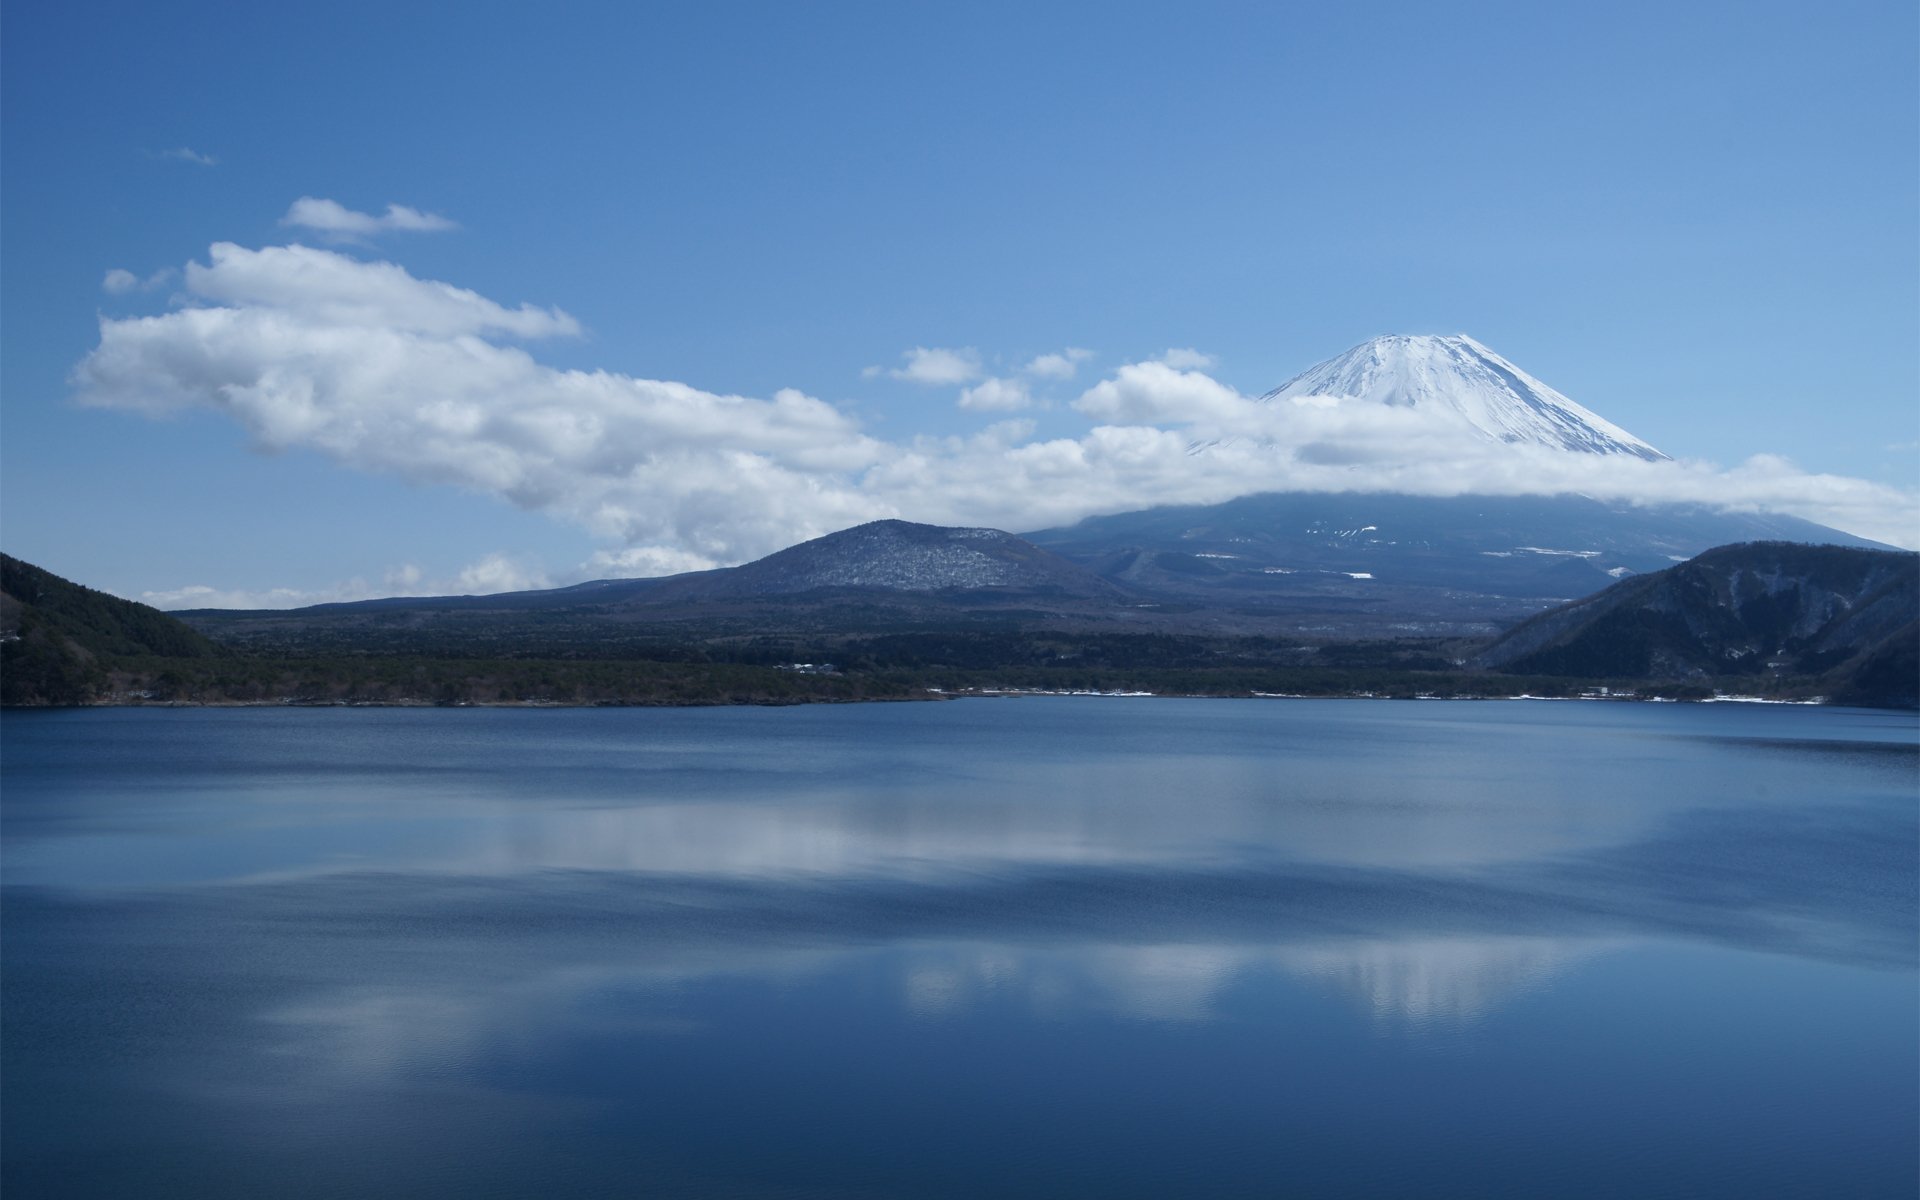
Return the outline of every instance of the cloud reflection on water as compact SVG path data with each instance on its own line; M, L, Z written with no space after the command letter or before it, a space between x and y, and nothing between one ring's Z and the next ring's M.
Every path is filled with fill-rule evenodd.
M468 1073L485 1058L527 1058L551 1052L542 1039L699 1037L725 1034L682 999L703 986L732 981L824 981L832 987L869 974L888 980L903 1012L916 1020L943 1022L968 1019L984 1007L1012 1005L1033 1020L1071 1022L1090 1012L1151 1022L1186 1023L1220 1020L1223 994L1239 985L1270 993L1276 975L1331 984L1384 1028L1414 1035L1470 1025L1580 959L1624 944L1614 940L1513 937L1447 938L1389 941L1359 939L1273 946L1209 944L1030 946L999 944L928 944L899 949L741 950L735 957L693 956L614 966L564 968L489 985L410 986L400 981L352 984L264 1011L264 1052L299 1067L289 1084L383 1088Z
M1328 982L1382 1023L1404 1031L1456 1026L1479 1020L1508 999L1543 984L1564 967L1620 943L1612 938L1572 939L1498 936L1385 940L1355 939L1272 946L1183 943L1134 946L1108 945L1024 955L1003 946L924 952L903 975L904 1004L922 1017L952 1016L995 995L1018 994L1041 1015L1078 1004L1133 1018L1164 1021L1202 1021L1218 1018L1222 993L1252 976L1280 971L1303 980Z
M8 1119L62 1173L97 1170L109 1195L137 1191L98 1147L160 1123L217 1170L284 1153L317 1195L366 1194L432 1176L444 1195L538 1194L582 1160L595 1163L597 1195L685 1170L687 1196L725 1192L744 1143L760 1147L784 1182L821 1135L834 1161L869 1160L877 1128L912 1141L930 1104L963 1131L953 1159L931 1144L929 1178L1006 1151L1014 1124L1054 1132L1057 1114L1134 1114L1087 1162L1116 1163L1108 1196L1134 1176L1126 1154L1160 1136L1181 1163L1229 1120L1243 1156L1269 1145L1281 1113L1351 1172L1337 1139L1350 1122L1404 1145L1478 1105L1491 1123L1458 1141L1474 1153L1569 1087L1583 1128L1603 1091L1630 1131L1698 1042L1734 1019L1695 1084L1760 1064L1800 1087L1804 1039L1882 1048L1908 1018L1920 909L1912 729L1876 715L1540 706L1021 703L773 713L139 713L9 723L4 905L9 1088L37 1100ZM1908 1101L1892 1091L1821 1128L1823 1144ZM1710 1156L1716 1173L1750 1147L1736 1137ZM1807 996L1840 1017L1810 1031ZM1833 1106L1809 1104L1792 1122L1813 1129ZM1550 1110L1525 1145L1561 1136ZM1700 1091L1743 1113L1744 1094Z

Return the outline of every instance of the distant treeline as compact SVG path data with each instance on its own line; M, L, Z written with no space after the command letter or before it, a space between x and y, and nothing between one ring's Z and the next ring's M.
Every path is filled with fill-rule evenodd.
M391 656L306 660L240 656L206 659L173 659L138 656L112 660L101 675L28 692L8 671L8 704L178 703L197 704L473 704L648 705L775 704L923 699L986 691L1142 691L1162 695L1230 697L1257 695L1423 697L1575 696L1597 690L1593 681L1461 671L1417 671L1359 667L1140 667L1049 665L962 668L950 666L792 669L737 664L525 659L439 659ZM1714 687L1696 683L1638 684L1638 695L1686 699L1711 697ZM1633 681L1619 681L1614 691L1632 690Z

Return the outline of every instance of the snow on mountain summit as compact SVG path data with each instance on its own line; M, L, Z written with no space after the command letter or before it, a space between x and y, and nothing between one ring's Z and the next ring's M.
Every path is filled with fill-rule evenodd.
M1355 397L1380 404L1452 411L1489 438L1508 443L1535 444L1584 453L1625 454L1653 461L1670 457L1543 383L1469 336L1389 335L1375 338L1311 368L1262 397L1267 402L1317 396Z

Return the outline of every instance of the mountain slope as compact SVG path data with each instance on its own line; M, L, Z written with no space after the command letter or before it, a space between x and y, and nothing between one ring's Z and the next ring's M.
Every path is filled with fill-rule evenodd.
M529 642L632 641L694 626L757 633L783 629L880 629L981 620L1079 628L1090 623L1168 633L1334 637L1483 636L1559 602L1600 590L1622 576L1657 570L1718 544L1759 539L1848 540L1846 535L1791 518L1719 513L1696 507L1635 508L1576 497L1419 497L1373 494L1251 496L1216 506L1152 509L1028 535L882 521L827 535L742 566L656 579L598 581L566 588L486 596L397 598L274 612L192 611L181 616L224 641L302 651L351 645L492 651Z
M1137 597L1085 568L1001 530L940 527L888 519L825 535L740 566L660 578L596 581L558 589L479 596L393 598L278 611L193 610L180 614L195 626L231 643L299 650L378 645L384 652L431 644L440 652L494 651L529 642L606 645L682 636L688 627L759 634L777 630L882 629L980 619L1076 622L1121 611Z
M155 609L87 588L10 556L0 555L0 705L77 704L93 700L105 683L108 664L117 657L208 658L224 656L229 652L177 619Z
M1563 395L1468 336L1387 335L1373 339L1305 371L1262 397L1268 403L1319 397L1353 397L1380 404L1449 412L1495 441L1541 445L1571 452L1626 455L1649 460L1663 460L1669 456Z
M173 657L205 657L225 654L224 649L173 617L149 606L129 601L79 585L10 556L0 555L0 596L5 604L4 632L21 632L28 624L49 628L90 654Z
M1466 335L1387 334L1301 372L1260 398L1270 403L1320 396L1350 396L1384 405L1446 410L1496 442L1542 445L1579 453L1626 455L1651 461L1668 457L1625 430L1552 389Z
M1892 689L1875 703L1911 703L1916 681L1895 679L1902 649L1912 642L1920 609L1920 557L1911 553L1767 542L1719 548L1665 571L1624 582L1601 593L1537 616L1498 639L1477 656L1474 664L1504 671L1577 677L1675 679L1727 676L1827 675L1841 681Z
M781 596L833 589L869 589L894 592L937 593L999 589L1111 598L1117 590L1081 566L1008 533L992 529L944 527L884 519L812 539L742 566L699 573L664 582L642 598L647 603L666 603L696 597L733 598Z
M1381 493L1271 493L1209 506L1176 506L1095 518L1024 536L1039 545L1139 589L1188 599L1259 603L1312 594L1410 600L1404 589L1420 589L1471 619L1513 619L1550 602L1591 594L1626 576L1657 571L1719 545L1764 539L1874 546L1837 530L1777 514L1723 513L1698 505L1635 506L1580 497L1422 497Z

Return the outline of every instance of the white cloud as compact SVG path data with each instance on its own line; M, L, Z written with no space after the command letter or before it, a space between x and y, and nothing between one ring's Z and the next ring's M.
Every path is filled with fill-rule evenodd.
M185 272L190 305L157 316L101 320L100 344L72 373L77 401L86 405L154 412L199 408L223 412L247 429L260 450L309 447L352 467L483 492L578 524L613 542L670 547L714 561L739 561L820 534L893 512L858 488L856 476L885 452L835 407L792 390L763 399L712 394L686 385L603 372L558 371L487 335L571 332L576 323L558 310L508 309L462 289L416 279L398 267L302 247L249 250L223 243Z
M101 286L107 293L118 295L152 291L163 286L177 274L170 268L162 268L144 279L132 272L121 268L112 268L105 273Z
M1071 379L1077 372L1079 364L1091 358L1093 352L1086 349L1070 347L1060 352L1039 355L1020 369L1024 372L1037 378L1061 380Z
M302 197L292 204L280 224L308 228L336 237L362 238L388 232L443 232L458 229L458 224L445 217L390 203L383 214L377 215L351 210L331 199Z
M464 567L450 577L429 577L418 565L406 564L388 570L378 587L359 576L318 588L305 589L282 587L258 589L218 588L207 585L192 585L176 589L144 592L134 598L153 607L169 610L205 608L236 609L281 609L400 596L486 595L554 586L545 572L502 553L492 553Z
M598 551L577 570L583 579L628 578L649 578L711 569L721 564L707 557L670 546L650 545L623 549Z
M1159 357L1158 361L1177 370L1209 370L1218 363L1215 357L1190 348L1170 348Z
M209 167L217 165L218 160L210 155L198 152L190 148L183 146L150 153L151 157L168 160L184 162L196 165Z
M469 290L418 279L392 263L367 263L338 253L297 245L250 250L227 242L211 246L208 265L190 263L185 270L186 287L195 297L234 306L220 311L282 314L291 321L316 327L353 327L392 333L418 333L440 338L497 334L526 338L579 335L579 322L562 310L525 305L510 310Z
M1180 370L1160 360L1121 366L1114 376L1086 391L1073 407L1098 420L1145 424L1187 424L1251 420L1254 405L1232 389L1199 372Z
M1353 402L1302 405L1261 403L1199 372L1178 370L1158 361L1125 365L1085 394L1074 407L1102 423L1080 437L1014 444L980 437L918 444L867 473L866 490L916 519L1021 530L1067 523L1091 514L1167 504L1207 504L1264 491L1396 491L1425 495L1574 493L1634 503L1679 502L1788 513L1893 544L1920 546L1920 496L1866 481L1806 473L1783 459L1762 456L1729 470L1704 462L1649 462L1624 456L1574 454L1495 442L1442 412Z
M400 267L298 246L251 250L223 243L187 271L185 304L157 316L101 320L99 344L72 372L81 404L156 413L193 408L222 412L245 428L261 450L308 447L352 468L469 489L576 524L615 546L580 568L587 575L670 573L741 561L879 516L1024 530L1159 504L1217 502L1253 492L1292 490L1523 494L1569 492L1635 502L1674 500L1788 512L1881 540L1920 545L1920 499L1891 487L1803 471L1783 459L1760 457L1734 468L1538 450L1491 441L1444 413L1355 402L1261 403L1202 372L1160 360L1122 365L1073 405L1096 423L1077 436L1034 441L1031 422L1006 422L969 437L881 442L832 405L790 389L764 399L714 394L686 384L546 366L506 339L574 332L578 323L556 309L508 308L469 291L415 278ZM470 590L521 583L476 566ZM996 379L969 390L977 409L991 395L1012 383Z
M141 592L134 600L165 610L213 608L222 609L282 609L347 600L366 599L393 593L377 593L368 590L364 580L356 579L329 588L316 590L277 588L253 590L216 588L208 585L190 585L182 588Z
M916 347L902 354L906 366L885 371L888 376L920 384L937 386L964 384L982 376L982 369L978 352L971 348L938 348ZM863 374L869 377L879 374L882 368L870 367Z
M1028 407L1032 401L1026 384L1018 379L990 377L977 385L964 389L957 402L962 409L981 411L1016 411Z
M466 566L459 572L447 594L485 595L540 589L552 586L544 572L527 566L504 554L494 553ZM444 594L436 590L432 594Z

